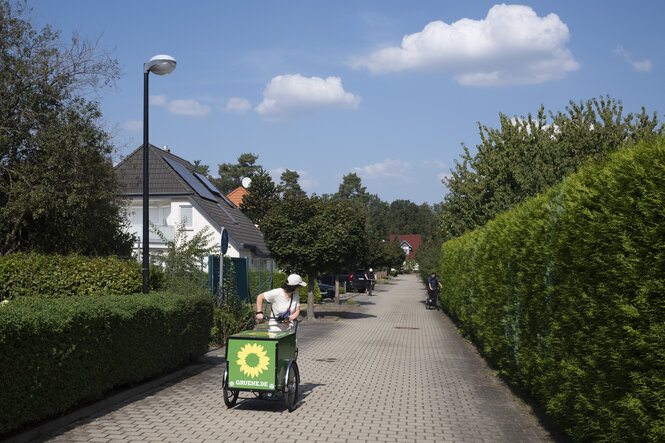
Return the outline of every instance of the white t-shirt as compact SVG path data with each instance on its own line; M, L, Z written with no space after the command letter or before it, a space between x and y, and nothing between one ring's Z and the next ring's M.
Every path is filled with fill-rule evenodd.
M294 313L299 305L300 307L299 294L298 290L292 295L293 301L292 301L286 297L283 289L278 288L265 292L264 295L265 299L272 305L272 317L275 317L287 311L290 304L290 315ZM288 331L293 329L295 325L292 321L285 323L278 323L274 318L269 318L268 329L271 331Z

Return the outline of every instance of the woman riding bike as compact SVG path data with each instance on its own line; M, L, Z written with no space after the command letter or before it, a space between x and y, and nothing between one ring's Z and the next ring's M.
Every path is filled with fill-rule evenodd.
M298 274L290 274L281 288L277 288L258 295L256 303L256 321L264 320L263 307L264 300L271 303L272 313L272 317L268 317L269 321L268 326L268 331L292 331L295 327L295 321L300 314L299 288L307 285Z

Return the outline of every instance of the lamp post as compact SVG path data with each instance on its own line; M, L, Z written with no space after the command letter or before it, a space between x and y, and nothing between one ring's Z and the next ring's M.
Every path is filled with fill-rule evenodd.
M166 55L156 55L150 59L148 63L144 63L144 105L143 128L143 263L143 283L142 287L144 295L149 292L149 142L148 131L149 73L152 72L158 75L165 75L170 73L176 68L176 61L173 57Z

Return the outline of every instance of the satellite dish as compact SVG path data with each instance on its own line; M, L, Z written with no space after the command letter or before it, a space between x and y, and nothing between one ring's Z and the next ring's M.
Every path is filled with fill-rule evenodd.
M245 188L249 188L249 187L251 183L251 178L247 177L244 177L242 180L242 186Z

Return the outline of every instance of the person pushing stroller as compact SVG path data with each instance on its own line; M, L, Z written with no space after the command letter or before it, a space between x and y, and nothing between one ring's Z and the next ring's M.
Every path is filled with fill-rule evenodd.
M428 279L428 284L427 289L428 297L426 301L426 308L431 309L435 308L439 311L439 291L442 287L441 283L437 276L435 272L433 272Z

